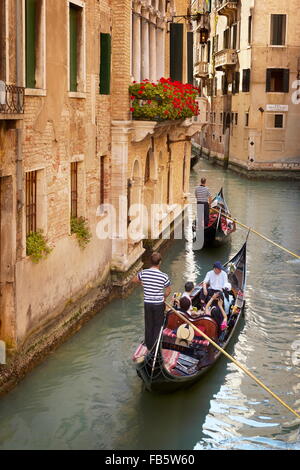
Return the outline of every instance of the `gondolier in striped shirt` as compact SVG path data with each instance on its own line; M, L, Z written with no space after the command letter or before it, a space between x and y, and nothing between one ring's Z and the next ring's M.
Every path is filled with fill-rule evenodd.
M161 256L157 251L151 254L151 268L142 270L132 281L142 285L144 290L144 301L145 323L145 342L148 350L151 350L155 343L160 331L164 319L165 301L170 294L171 290L170 285L170 280L167 274L164 273L160 270Z
M209 207L212 201L210 192L208 188L206 186L206 178L202 178L201 180L201 184L196 187L195 191L195 195L197 202L197 204L203 204L204 206L204 226L207 227L209 223Z

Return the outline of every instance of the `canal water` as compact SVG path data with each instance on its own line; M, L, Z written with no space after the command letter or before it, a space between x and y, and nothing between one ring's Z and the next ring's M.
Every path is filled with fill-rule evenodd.
M190 389L166 396L150 394L144 390L131 362L132 353L143 335L143 300L141 291L138 287L128 299L115 299L79 332L26 377L14 390L0 400L0 449L86 449L143 450L260 449L300 449L299 421L224 357L205 378ZM300 262L251 233L248 248L248 284L246 296L247 307L245 319L228 351L294 409L300 411L300 295L299 284ZM191 177L191 192L201 176L206 176L211 193L216 193L222 185L229 206L236 218L293 251L299 253L299 221L300 189L298 182L250 181L201 160L193 169ZM163 270L169 273L174 291L182 291L185 280L201 280L215 260L225 261L240 248L246 237L246 230L238 229L229 245L218 249L192 252L191 243L183 240L174 241L164 256Z

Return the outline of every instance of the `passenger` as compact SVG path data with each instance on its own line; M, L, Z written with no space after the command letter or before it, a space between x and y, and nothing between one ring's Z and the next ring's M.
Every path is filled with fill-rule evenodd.
M220 292L215 292L211 298L207 303L205 311L206 315L210 315L217 323L221 331L227 328L227 316L223 306L222 292L218 291Z
M200 297L202 301L207 302L211 297L214 293L224 291L222 290L229 287L231 288L229 281L228 283L228 278L227 274L224 270L224 268L220 261L216 261L213 266L213 269L207 273L205 278L203 282L203 288ZM209 284L209 289L208 287ZM223 293L222 296L223 298Z
M179 301L179 310L184 313L189 314L190 314L190 310L192 303L191 305L191 300L186 296L182 296Z
M191 293L193 292L194 288L194 283L192 282L186 282L185 287L185 291L182 295L182 299L183 297L187 297L192 303Z

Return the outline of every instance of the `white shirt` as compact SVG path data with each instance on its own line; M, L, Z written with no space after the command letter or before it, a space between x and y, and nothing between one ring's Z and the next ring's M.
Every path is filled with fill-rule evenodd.
M204 283L209 283L209 287L214 290L220 290L220 292L223 288L228 287L228 277L226 272L222 270L220 274L216 274L214 270L210 270L206 275L205 280L204 278Z
M189 293L188 292L184 292L181 296L181 298L186 297L191 301L192 301L192 300Z

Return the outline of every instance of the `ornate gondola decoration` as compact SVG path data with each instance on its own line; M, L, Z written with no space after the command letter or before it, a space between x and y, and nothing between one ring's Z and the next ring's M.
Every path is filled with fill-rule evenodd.
M139 345L133 357L137 372L149 391L156 391L164 393L169 393L191 385L198 381L207 371L211 369L219 358L222 353L200 336L192 335L190 331L185 331L187 325L171 310L167 314L156 344L150 352L143 343ZM219 326L211 316L205 315L191 316L186 313L186 318L224 349L226 349L236 330L244 309L244 297L246 285L246 242L241 249L225 266L232 288L227 305L228 327L221 332ZM192 294L192 305L198 307L202 286L197 285Z

